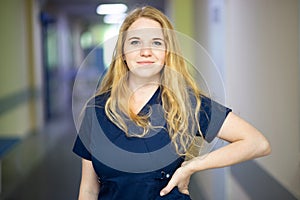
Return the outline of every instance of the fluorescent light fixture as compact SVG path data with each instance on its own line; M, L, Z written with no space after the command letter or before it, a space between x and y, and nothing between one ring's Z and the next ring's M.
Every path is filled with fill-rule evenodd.
M127 11L128 7L124 4L102 4L97 7L96 11L99 15L116 14L125 13Z
M124 13L120 14L113 14L105 15L103 19L104 21L104 23L109 24L121 24L124 20L126 18L126 14Z

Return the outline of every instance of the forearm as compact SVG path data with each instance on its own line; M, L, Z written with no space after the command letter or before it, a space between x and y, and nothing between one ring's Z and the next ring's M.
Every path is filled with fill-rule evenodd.
M97 200L100 189L100 184L98 180L97 174L95 172L91 161L83 159L82 160L82 177L80 185L79 196L78 200Z
M260 142L259 145L256 145L255 142L240 140L242 141L237 141L229 144L221 148L207 154L203 156L192 159L189 163L189 168L192 173L199 171L208 169L224 167L239 163L248 160L267 155L270 153L269 143Z
M99 191L97 190L92 190L89 188L80 187L79 196L78 200L97 200L98 198Z
M164 195L168 193L176 186L184 193L186 192L190 177L193 173L204 170L229 166L248 160L267 155L271 152L271 148L269 143L265 137L255 128L251 125L233 113L229 113L218 134L218 137L224 140L229 142L229 144L205 155L200 157L196 157L188 161L184 162L181 167L177 169L166 187L161 190L161 195Z

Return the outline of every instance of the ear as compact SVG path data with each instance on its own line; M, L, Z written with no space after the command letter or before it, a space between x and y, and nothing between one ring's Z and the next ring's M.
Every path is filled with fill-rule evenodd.
M125 56L126 55L122 55L122 59L125 64L127 64Z

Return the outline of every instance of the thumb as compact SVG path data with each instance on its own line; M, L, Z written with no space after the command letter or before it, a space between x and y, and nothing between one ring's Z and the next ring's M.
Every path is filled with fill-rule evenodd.
M176 186L172 184L171 181L170 181L167 186L160 191L160 196L163 196L169 193L169 192Z

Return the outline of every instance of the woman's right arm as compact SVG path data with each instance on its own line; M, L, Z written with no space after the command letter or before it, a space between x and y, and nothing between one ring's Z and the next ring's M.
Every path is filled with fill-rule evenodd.
M94 170L93 166L91 161L84 159L82 159L82 174L81 181L80 185L79 196L78 200L97 200L98 198L99 190L99 186L98 177Z

